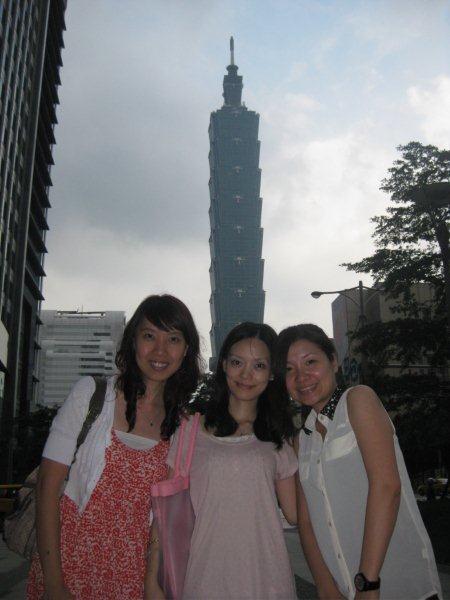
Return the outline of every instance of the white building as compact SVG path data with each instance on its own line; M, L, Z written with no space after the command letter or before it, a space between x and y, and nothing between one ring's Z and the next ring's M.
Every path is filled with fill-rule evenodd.
M125 313L120 311L90 312L43 310L40 315L42 323L40 329L39 342L41 349L39 353L38 390L36 403L50 406L62 404L76 380L87 375L102 375L109 376L115 372L115 354L125 326Z

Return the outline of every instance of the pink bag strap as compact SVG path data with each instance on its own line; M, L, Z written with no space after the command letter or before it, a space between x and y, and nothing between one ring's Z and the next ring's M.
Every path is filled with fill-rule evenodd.
M200 419L200 413L196 412L193 418L192 425L186 459L184 475L189 475L195 445L196 437ZM184 441L184 436L188 421L187 419L182 419L182 423L180 428L180 432L175 463L175 476L180 475L180 470L181 458Z

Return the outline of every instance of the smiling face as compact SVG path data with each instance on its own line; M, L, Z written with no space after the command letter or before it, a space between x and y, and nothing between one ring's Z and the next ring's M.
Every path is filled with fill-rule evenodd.
M337 362L335 356L331 361L323 350L316 344L307 340L300 340L291 344L287 354L286 373L286 386L289 393L294 400L304 405L312 407L318 413L327 404L336 387Z
M230 351L227 357L223 362L223 368L225 375L227 384L231 397L238 401L245 402L254 401L255 403L267 387L271 371L271 359L269 350L266 344L258 338L248 338L238 342L231 346Z
M183 334L177 330L165 331L155 326L148 320L144 317L137 329L135 339L135 354L136 362L142 374L145 384L152 382L159 383L165 382L168 379L180 368L187 351L187 345Z

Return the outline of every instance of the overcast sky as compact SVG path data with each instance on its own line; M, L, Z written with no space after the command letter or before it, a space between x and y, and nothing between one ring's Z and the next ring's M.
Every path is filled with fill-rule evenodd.
M415 140L450 149L450 3L446 0L259 0L251 1L177 0L68 0L55 148L44 286L44 309L125 310L129 317L142 298L151 293L169 292L182 298L191 309L203 339L205 356L209 356L209 262L208 126L210 113L222 106L222 82L229 59L229 36L234 35L236 64L244 78L243 101L260 115L260 126L263 211L266 306L264 320L278 329L297 322L317 322L331 335L331 295L315 300L309 295L312 290L333 290L357 285L359 275L345 271L339 263L360 259L373 251L370 217L383 212L390 200L378 187L397 154L396 146Z

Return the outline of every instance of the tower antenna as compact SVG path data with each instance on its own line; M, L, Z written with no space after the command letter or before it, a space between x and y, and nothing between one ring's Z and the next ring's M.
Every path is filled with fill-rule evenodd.
M234 40L232 35L230 38L230 50L231 60L230 64L233 65L234 65Z

